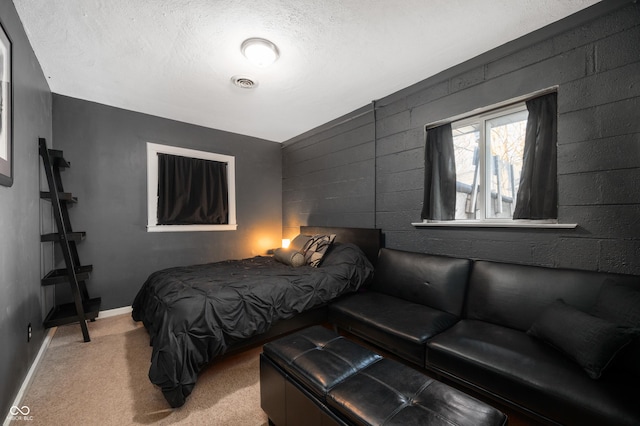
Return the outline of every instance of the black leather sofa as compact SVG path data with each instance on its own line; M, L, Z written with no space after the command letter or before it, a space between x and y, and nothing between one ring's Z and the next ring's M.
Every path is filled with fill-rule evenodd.
M366 290L334 302L329 306L329 322L407 361L529 414L541 422L577 425L640 425L640 402L637 385L640 374L640 277L634 276L451 258L389 249L381 249L373 281Z

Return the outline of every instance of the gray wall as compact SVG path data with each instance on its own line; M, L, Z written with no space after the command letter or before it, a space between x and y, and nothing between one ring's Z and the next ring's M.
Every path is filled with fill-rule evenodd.
M314 131L296 138L297 142L287 144L283 151L283 237L287 238L297 235L300 225L364 227L373 227L375 216L375 179L373 173L375 165L374 122L371 108L363 108L335 122L330 123L321 131Z
M87 238L77 246L81 261L94 267L88 286L90 296L102 296L102 310L131 305L137 292L150 273L161 268L265 254L268 249L280 246L282 227L281 144L188 124L53 94L53 123L54 147L62 150L71 167L62 173L64 189L78 197L79 202L70 209L70 218L74 231L87 231ZM177 146L235 156L236 166L237 216L238 229L234 231L146 233L147 204L146 173L146 142ZM59 289L56 295L59 300L69 297L69 293Z
M375 131L365 117L354 120L347 117L285 142L283 153L283 212L285 232L290 232L300 224L326 224L336 226L376 226L384 231L387 247L462 257L469 257L538 265L640 274L640 84L640 5L609 1L466 62L406 89L375 102ZM577 230L457 229L414 228L410 223L419 221L423 189L424 125L555 85L558 89L558 159L559 221L579 224ZM350 188L358 195L353 199L344 199ZM356 188L357 182L369 182Z
M47 310L47 300L51 300L51 292L40 286L41 273L46 262L51 266L51 252L41 258L41 250L46 254L48 248L40 243L41 226L46 231L50 231L50 207L42 205L44 222L41 221L39 192L41 188L40 173L40 159L38 155L38 137L51 138L51 94L46 80L25 33L12 1L1 1L0 6L0 21L12 41L13 55L13 110L14 182L12 187L0 186L0 341L0 419L4 420L24 378L39 349L45 334L42 326L43 312ZM27 323L33 324L33 339L27 344Z

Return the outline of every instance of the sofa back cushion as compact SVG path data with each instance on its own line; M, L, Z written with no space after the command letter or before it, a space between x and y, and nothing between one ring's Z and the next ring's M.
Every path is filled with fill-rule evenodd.
M471 260L446 257L382 248L375 268L374 279L370 289L412 302L422 304L457 316L461 315L471 264Z
M565 269L550 268L484 261L475 261L472 269L464 315L470 319L476 319L524 331L528 330L541 313L558 299L562 299L569 305L585 312L589 312L597 301L600 290L606 280L611 279L624 283L631 283L638 280L633 276Z
M625 284L612 280L605 282L601 290L597 301L591 312L591 314L609 321L621 326L634 328L640 331L640 277L634 285ZM623 350L615 366L623 371L630 372L640 377L640 336L636 336L629 346Z

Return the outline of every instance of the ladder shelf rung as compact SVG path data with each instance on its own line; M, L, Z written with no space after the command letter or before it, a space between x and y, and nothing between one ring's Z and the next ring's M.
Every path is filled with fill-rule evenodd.
M49 272L41 281L42 285L53 285L62 283L69 282L69 274L66 268L60 269L55 269ZM92 265L85 265L76 268L75 272L77 281L84 281L88 280L93 267Z
M66 234L67 240L77 242L83 241L86 235L86 232L82 232L71 232ZM41 235L41 242L57 242L61 241L60 234L56 233L50 233L48 234Z
M59 150L52 149L48 149L49 156L50 156L54 167L62 168L66 168L70 167L70 162L64 159L63 155L63 151Z
M74 303L66 303L53 307L43 322L44 328L49 328L78 322L79 320L75 305ZM98 317L101 301L101 297L86 300L83 304L85 320L93 320Z
M61 201L75 203L77 202L77 197L75 197L70 193L62 192L64 193L58 193L59 200ZM40 197L43 199L51 200L53 195L49 192L40 191Z

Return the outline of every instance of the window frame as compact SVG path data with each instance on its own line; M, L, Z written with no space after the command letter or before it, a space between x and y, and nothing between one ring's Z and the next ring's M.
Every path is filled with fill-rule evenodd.
M478 183L481 190L477 197L478 206L475 219L453 219L458 222L486 223L497 222L513 222L514 218L497 218L487 217L487 207L491 202L492 186L487 184L491 182L491 168L486 166L490 164L491 158L491 153L487 146L487 122L495 118L527 111L527 107L525 102L519 102L514 104L475 115L459 120L451 122L452 128L464 127L473 124L479 124L479 138L478 149L481 154L479 157L479 164L480 170ZM515 202L516 194L513 194L514 204Z
M531 219L496 218L485 218L484 196L482 202L483 219L470 219L436 220L425 219L420 222L412 222L411 225L415 227L457 227L480 228L547 228L572 229L578 227L577 223L560 223L558 219L535 220ZM554 86L482 108L477 109L467 113L444 119L425 125L424 130L425 134L429 130L447 123L458 124L468 122L476 122L480 116L490 117L496 115L501 115L506 111L513 109L515 113L517 108L522 105L526 111L526 101L545 94L557 91L558 87ZM488 156L485 139L481 137L481 147L483 154L479 157L482 163L481 184L485 183L489 172L485 166ZM486 129L486 124L482 125L484 135ZM491 191L486 192L490 197Z
M228 231L237 229L236 212L235 158L235 157L216 153L147 142L146 146L147 154L147 232L180 232L203 231ZM229 211L228 216L228 224L213 224L207 225L203 224L185 225L157 225L157 210L158 198L157 194L158 182L158 153L222 162L227 164L228 198Z

